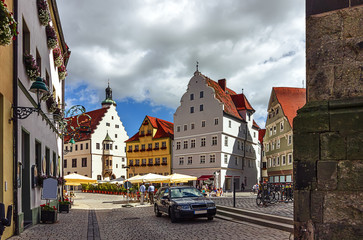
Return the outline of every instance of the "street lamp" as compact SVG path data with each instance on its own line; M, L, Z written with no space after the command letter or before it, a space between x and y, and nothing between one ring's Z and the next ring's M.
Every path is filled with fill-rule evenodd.
M32 113L41 111L41 96L50 90L48 88L41 77L37 77L35 83L34 81L29 90L29 91L37 94L37 106L36 108L32 107L25 107L13 106L13 109L17 112L14 115L13 120L14 118L19 119L25 119Z
M75 141L73 137L72 137L70 141L67 143L70 143L71 144L70 149L71 150L66 149L68 150L64 150L64 155L69 154L67 153L72 152L73 146L74 143L75 145Z

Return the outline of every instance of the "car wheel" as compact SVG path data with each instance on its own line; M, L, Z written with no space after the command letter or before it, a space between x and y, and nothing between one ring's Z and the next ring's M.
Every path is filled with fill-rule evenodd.
M169 216L172 223L176 223L178 220L175 215L175 213L170 207L169 209Z
M159 210L157 205L155 204L154 208L155 216L157 217L161 217L162 214L161 213Z
M213 216L209 216L208 219L210 221L211 221L215 218Z

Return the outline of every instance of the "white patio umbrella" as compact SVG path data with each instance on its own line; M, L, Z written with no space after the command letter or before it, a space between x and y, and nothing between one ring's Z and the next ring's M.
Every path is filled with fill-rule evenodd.
M115 179L114 179L109 182L113 184L121 183L121 184L126 180L124 178L120 177Z
M128 181L132 183L142 183L143 181L142 180L142 176L141 175L137 175L132 177L127 179L126 181Z
M148 173L148 174L142 176L143 183L144 182L152 183L155 182L163 182L168 180L169 178L166 176L161 175L152 173Z
M66 181L65 185L77 186L81 184L93 183L97 183L97 180L78 174L74 173L71 173L71 174L64 176L65 181Z
M186 182L190 181L197 180L197 177L183 174L175 173L167 176L170 183L179 183Z

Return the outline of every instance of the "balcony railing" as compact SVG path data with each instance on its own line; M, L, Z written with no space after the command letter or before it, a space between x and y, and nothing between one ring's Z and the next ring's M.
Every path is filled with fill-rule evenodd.
M160 148L162 149L167 149L167 147L165 146L163 147Z
M139 149L135 149L134 152L139 152Z
M140 152L145 152L145 149L141 149Z
M147 151L152 151L153 149L152 148L148 148Z
M156 147L152 150L159 150L159 147Z
M157 166L160 166L160 163L156 163L153 165Z
M137 163L136 162L134 166L139 166L141 165Z
M134 151L131 150L126 151L129 152L129 153Z
M128 167L129 166L134 166L134 164L133 163L129 163Z
M162 165L167 165L167 162L162 162Z
M146 163L142 163L141 166L146 166Z
M153 166L155 164L151 163L148 163L148 166Z

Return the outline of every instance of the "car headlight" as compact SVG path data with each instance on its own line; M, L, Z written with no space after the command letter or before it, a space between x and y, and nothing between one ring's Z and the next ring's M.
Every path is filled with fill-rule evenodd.
M189 210L190 208L190 206L188 205L181 205L177 206L177 209L180 210Z
M215 204L213 203L207 203L207 208L214 208L215 206Z

